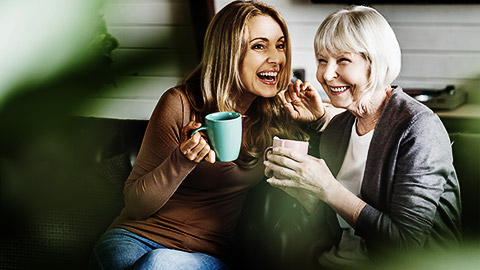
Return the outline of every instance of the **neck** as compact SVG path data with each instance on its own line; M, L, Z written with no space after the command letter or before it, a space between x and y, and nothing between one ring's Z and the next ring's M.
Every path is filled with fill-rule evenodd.
M374 129L380 117L381 113L382 112L378 113L367 115L360 117L357 116L357 122L356 129L358 136L362 136L366 134Z
M386 86L385 91L381 91L376 98L372 98L370 103L366 106L369 108L363 110L363 113L357 113L353 112L357 119L357 127L356 125L357 134L361 136L366 134L374 129L377 123L380 118L384 108L393 90L390 86Z

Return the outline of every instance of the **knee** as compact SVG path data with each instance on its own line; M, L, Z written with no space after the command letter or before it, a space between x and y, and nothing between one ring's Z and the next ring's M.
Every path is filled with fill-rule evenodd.
M89 269L130 269L137 259L145 254L149 250L146 246L120 231L111 231L102 235L94 247L90 255Z

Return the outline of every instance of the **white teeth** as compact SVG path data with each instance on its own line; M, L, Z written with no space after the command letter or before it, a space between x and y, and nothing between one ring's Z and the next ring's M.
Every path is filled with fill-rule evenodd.
M341 87L329 87L332 92L340 92L344 91L349 87L343 86Z
M259 75L262 76L277 76L278 74L278 72L260 72Z

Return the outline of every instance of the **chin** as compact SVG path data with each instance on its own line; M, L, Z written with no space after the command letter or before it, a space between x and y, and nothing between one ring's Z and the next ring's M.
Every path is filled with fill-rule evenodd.
M262 97L267 98L271 98L275 97L278 93L278 90L273 91L275 92L263 92L266 93L262 95Z
M271 98L276 96L277 95L279 91L276 87L277 86L266 87L262 85L260 87L256 87L254 91L251 91L251 93L259 97L267 98Z
M333 106L337 108L346 108L346 104L344 102L340 101L335 101L334 99L330 98L330 101Z

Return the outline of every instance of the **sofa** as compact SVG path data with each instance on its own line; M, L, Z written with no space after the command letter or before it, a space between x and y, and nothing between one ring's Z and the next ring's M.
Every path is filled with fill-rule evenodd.
M123 184L131 169L142 140L147 121L73 117L64 126L33 136L15 149L17 153L10 155L8 160L2 160L0 212L2 218L0 234L0 269L86 269L91 248L123 206L122 190ZM309 269L312 243L323 236L318 221L302 214L301 205L281 191L263 182L249 193L235 236L235 251L239 269ZM480 182L480 134L451 134L454 160L462 190L464 236L469 241L480 242L479 208ZM314 141L311 149L317 149Z

